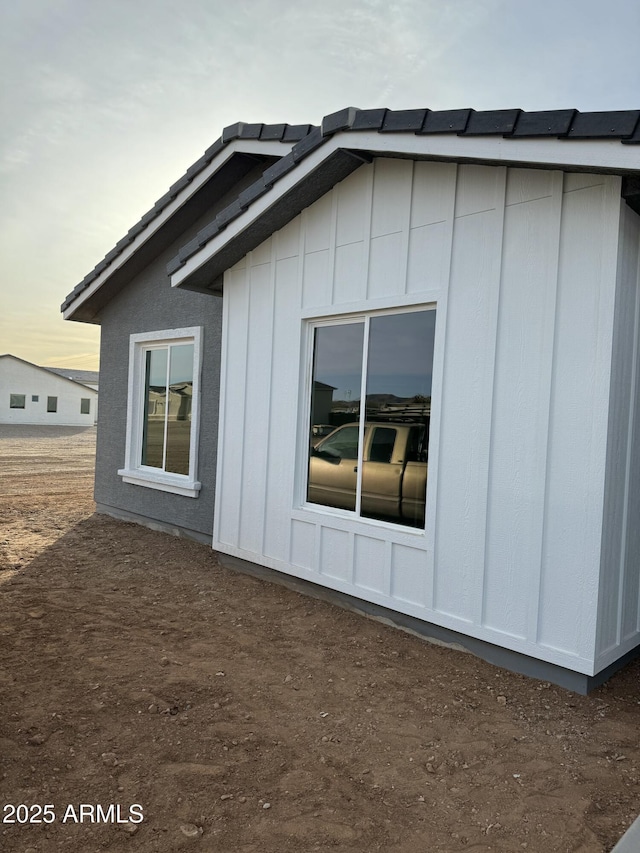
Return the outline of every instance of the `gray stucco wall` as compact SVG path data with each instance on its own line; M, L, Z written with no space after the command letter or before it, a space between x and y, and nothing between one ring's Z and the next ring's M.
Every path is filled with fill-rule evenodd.
M95 497L99 510L143 521L147 520L198 538L211 538L214 508L219 394L222 298L172 289L166 271L166 263L177 253L179 246L209 220L208 216L190 229L175 243L169 246L101 311L100 406L98 422ZM202 368L198 478L203 485L197 498L185 497L145 487L123 483L116 471L124 466L126 429L129 349L130 334L197 325L203 326L203 361Z

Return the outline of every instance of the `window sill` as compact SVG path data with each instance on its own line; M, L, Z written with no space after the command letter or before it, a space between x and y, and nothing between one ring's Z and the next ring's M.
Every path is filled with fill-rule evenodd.
M122 478L123 482L193 498L198 498L201 487L201 483L180 475L173 475L162 472L155 473L151 471L139 469L132 470L121 469L117 472Z

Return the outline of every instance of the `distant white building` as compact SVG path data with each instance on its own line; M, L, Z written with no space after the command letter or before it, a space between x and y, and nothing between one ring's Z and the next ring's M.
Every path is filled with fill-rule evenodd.
M96 422L98 393L95 389L9 354L2 354L0 358L0 424L34 424L67 426L91 426Z

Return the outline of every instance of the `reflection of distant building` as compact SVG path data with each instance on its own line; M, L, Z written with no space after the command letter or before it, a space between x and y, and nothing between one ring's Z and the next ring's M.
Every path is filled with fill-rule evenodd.
M181 383L169 386L168 403L168 415L170 421L181 421L190 420L192 405L192 383ZM167 395L165 386L151 386L148 391L147 406L147 416L151 419L164 419L167 402Z
M319 381L314 381L313 386L312 413L312 423L317 424L325 424L330 422L330 414L332 410L332 400L335 387Z
M397 402L389 403L383 403L379 405L370 405L370 400L367 398L367 417L374 416L380 418L386 418L390 420L413 420L417 421L429 418L431 411L431 398L417 398L413 397L406 400L399 399Z

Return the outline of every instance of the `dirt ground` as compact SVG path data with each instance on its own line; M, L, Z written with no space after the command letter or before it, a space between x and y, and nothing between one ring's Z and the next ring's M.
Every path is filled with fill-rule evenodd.
M91 500L95 430L0 428L0 847L4 851L109 851L306 853L310 851L485 852L609 851L640 810L640 664L632 664L588 697L499 670L467 654L435 645L334 606L221 567L210 548L96 514Z

